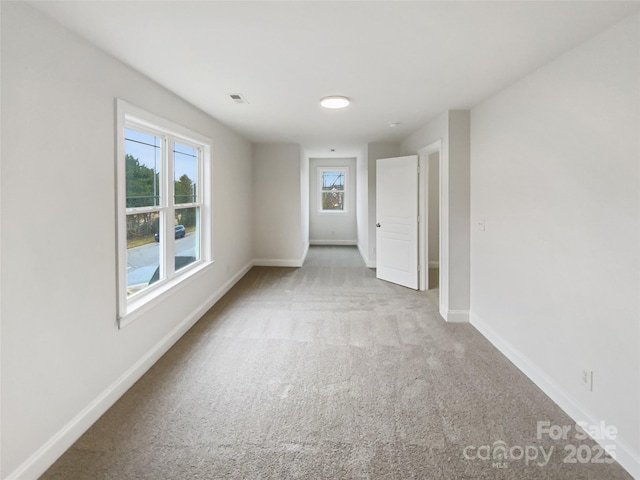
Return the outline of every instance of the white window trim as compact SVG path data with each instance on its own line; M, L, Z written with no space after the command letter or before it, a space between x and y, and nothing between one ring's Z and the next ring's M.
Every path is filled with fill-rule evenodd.
M349 198L350 194L349 189L349 167L345 166L317 166L317 208L319 214L338 215L348 214L349 210ZM324 210L323 207L322 197L323 189L322 191L323 183L323 172L342 172L344 175L344 208L341 210Z
M180 290L203 270L213 263L212 226L212 184L211 159L212 143L211 139L133 105L121 99L116 99L116 179L117 285L117 317L119 329L124 327L152 308L160 304L164 299ZM181 269L176 275L173 271L175 262L166 260L173 258L173 242L167 242L161 253L165 256L162 263L168 268L171 278L160 281L130 298L127 297L127 239L126 216L137 209L126 209L126 188L125 145L124 137L125 127L131 127L156 132L160 131L182 143L202 149L199 175L201 184L200 193L201 197L199 205L201 209L200 222L200 259ZM165 198L173 198L173 171L167 171L164 163L164 177ZM163 227L168 238L173 238L173 224L166 221ZM163 155L167 157L170 146L166 142L163 148ZM191 204L178 204L179 209L194 206ZM142 207L136 210L145 211L148 207ZM175 205L169 209L175 211Z

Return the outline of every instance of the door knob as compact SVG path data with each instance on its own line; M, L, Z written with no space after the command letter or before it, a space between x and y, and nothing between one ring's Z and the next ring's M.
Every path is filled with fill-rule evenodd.
M380 223L376 223L376 227L379 228L381 227L381 224Z

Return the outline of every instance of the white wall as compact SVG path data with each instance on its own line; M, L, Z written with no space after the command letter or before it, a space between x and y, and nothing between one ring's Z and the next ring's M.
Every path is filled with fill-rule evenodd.
M356 204L357 212L356 216L357 228L358 248L365 263L368 267L372 266L369 254L369 229L368 225L369 221L369 190L368 145L363 145L361 149L360 153L356 159Z
M617 450L618 459L636 478L640 478L640 325L639 190L640 18L637 14L569 52L472 110L471 151L472 180L471 185L472 224L484 219L485 232L473 227L471 235L471 321L574 418L616 426L619 430ZM594 370L593 393L581 386L581 369Z
M1 179L2 213L1 255L2 259L1 418L2 445L0 478L35 478L179 337L252 260L251 203L251 144L194 107L60 27L24 3L2 2L1 34L2 168ZM115 192L115 101L118 97L213 139L214 264L177 293L120 331L116 324Z
M400 146L402 155L416 154L419 150L440 140L442 144L440 155L440 196L441 226L440 264L440 313L447 321L458 322L465 322L469 320L469 278L470 254L469 237L470 207L469 180L470 176L469 157L469 111L449 111L443 113L402 141Z
M448 309L448 320L469 321L470 295L470 116L469 111L450 111L448 129L448 183L442 188L448 199L448 249L449 255L448 268L449 292Z
M310 244L357 245L357 197L356 193L357 175L355 158L311 158L309 162L308 199L308 207L310 222ZM341 213L323 213L319 211L318 196L318 167L348 167L348 181L346 190L347 198L346 204L347 210Z
M307 155L303 152L301 152L300 163L300 179L301 223L301 236L303 248L303 258L306 258L309 246L309 230L310 226L309 209L309 203L310 199L309 194L309 178L310 174L309 169L309 160Z
M255 264L270 266L301 266L304 260L305 246L303 239L302 216L302 185L301 162L302 152L299 144L253 144L253 247ZM305 178L304 183L309 183Z

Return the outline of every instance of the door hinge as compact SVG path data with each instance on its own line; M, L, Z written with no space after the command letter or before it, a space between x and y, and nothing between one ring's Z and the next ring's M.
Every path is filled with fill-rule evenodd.
M420 216L417 217L417 222L420 223L421 221Z
M418 272L422 271L421 270L421 266L419 263L418 268Z

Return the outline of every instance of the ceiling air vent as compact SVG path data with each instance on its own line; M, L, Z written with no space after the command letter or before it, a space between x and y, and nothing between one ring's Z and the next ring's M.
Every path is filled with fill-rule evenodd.
M234 101L237 103L242 104L248 104L248 101L240 94L235 93L233 94L229 94L229 97Z

